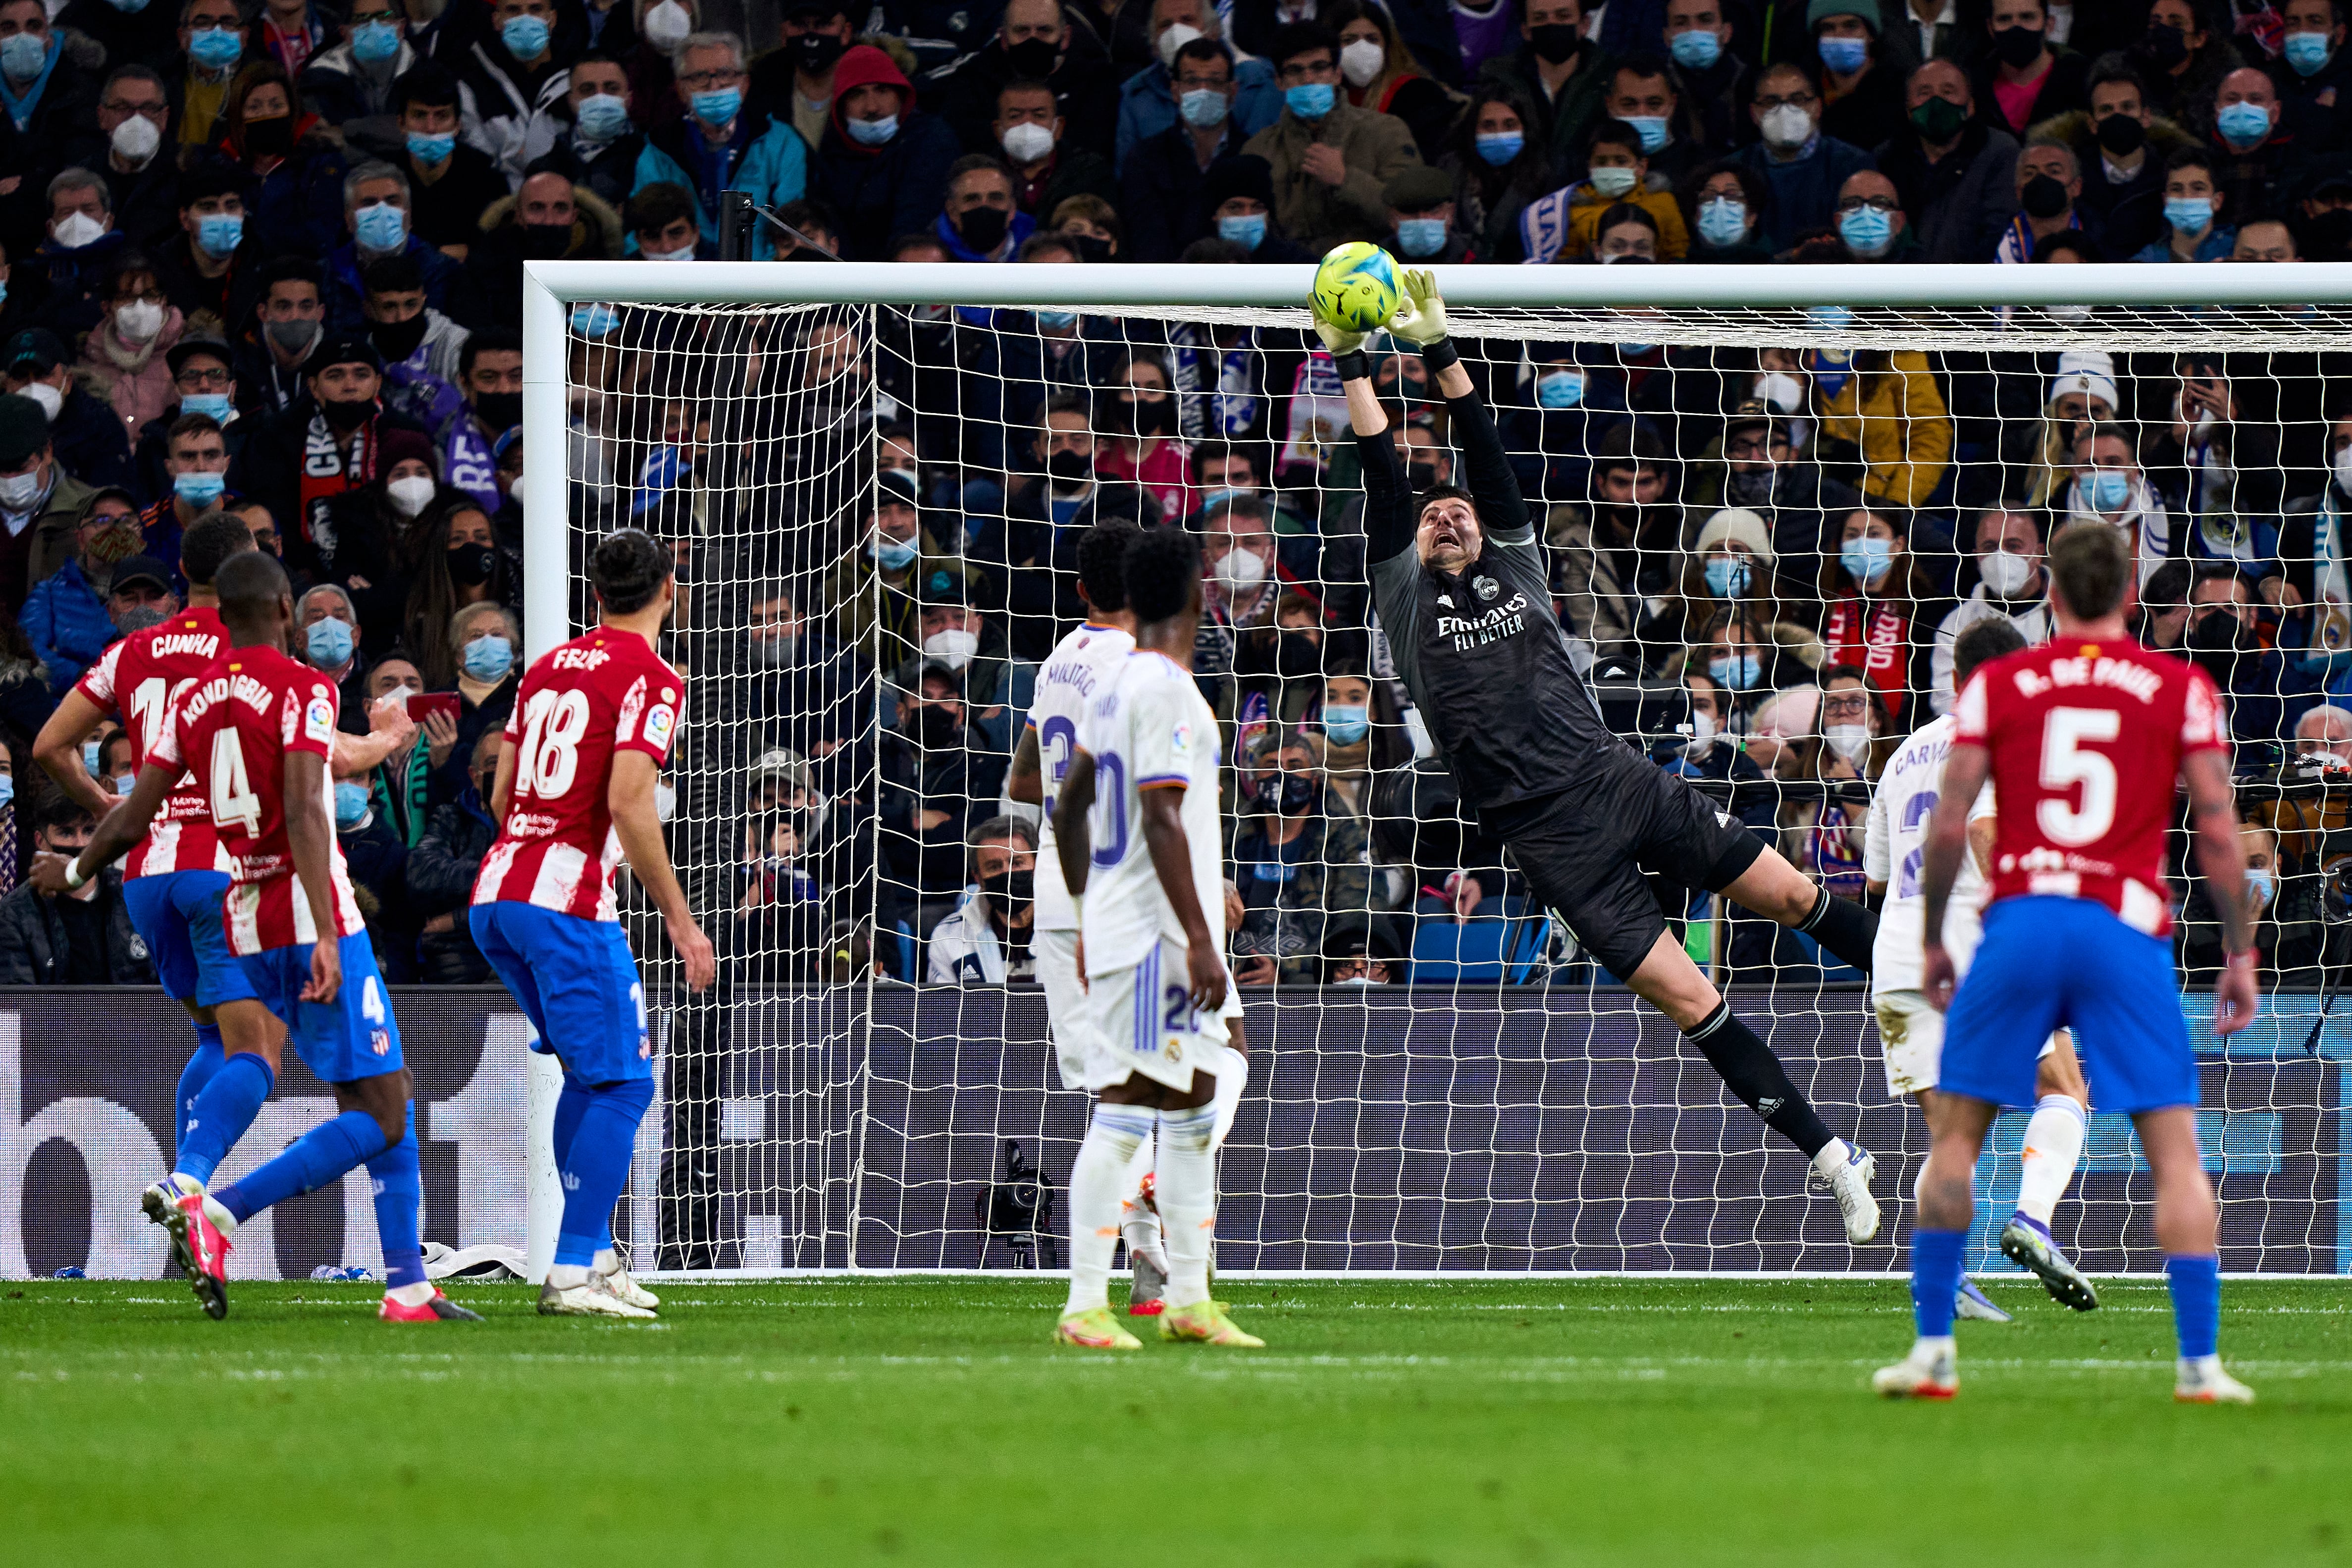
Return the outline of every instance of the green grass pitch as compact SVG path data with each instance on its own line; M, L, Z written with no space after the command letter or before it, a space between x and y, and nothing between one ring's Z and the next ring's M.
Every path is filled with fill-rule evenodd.
M1060 1283L971 1278L669 1286L658 1325L538 1319L523 1287L457 1287L487 1323L396 1327L373 1321L373 1288L300 1284L237 1287L227 1322L207 1321L180 1285L42 1282L0 1289L0 1556L17 1563L512 1562L1309 1564L1717 1563L2352 1563L2352 1293L2329 1283L2226 1286L2223 1351L2263 1397L2252 1410L2174 1406L2170 1315L2159 1284L2110 1284L2104 1310L2077 1317L2023 1284L1991 1284L2017 1325L1961 1324L1963 1394L1952 1406L1883 1405L1865 1391L1868 1371L1908 1346L1906 1294L1899 1282L1227 1283L1236 1319L1270 1342L1259 1353L1159 1344L1117 1359L1048 1345Z

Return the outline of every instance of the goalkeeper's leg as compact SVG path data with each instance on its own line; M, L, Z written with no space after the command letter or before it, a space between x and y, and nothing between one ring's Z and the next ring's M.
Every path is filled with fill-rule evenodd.
M1836 897L1815 884L1774 849L1767 848L1735 879L1720 890L1734 902L1807 935L1835 958L1868 975L1873 969L1878 918L1859 903Z

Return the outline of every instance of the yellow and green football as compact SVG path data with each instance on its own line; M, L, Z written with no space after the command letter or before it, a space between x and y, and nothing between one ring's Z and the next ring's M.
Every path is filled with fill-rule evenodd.
M1399 305L1401 286L1397 264L1391 254L1378 245L1359 241L1343 244L1328 252L1318 268L1312 295L1313 309L1323 321L1349 331L1368 332L1387 325Z

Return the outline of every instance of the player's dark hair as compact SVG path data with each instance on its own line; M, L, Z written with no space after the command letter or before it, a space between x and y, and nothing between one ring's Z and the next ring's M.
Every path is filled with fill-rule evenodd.
M1167 621L1182 613L1189 603L1200 573L1201 553L1198 542L1189 531L1180 527L1160 527L1139 531L1129 542L1124 560L1127 606L1135 614L1139 626Z
M2095 621L2118 608L2134 565L2120 531L2103 524L2076 524L2060 531L2047 556L2054 590L2075 618Z
M2003 616L1980 621L1963 631L1954 644L1955 689L1964 688L1976 668L2024 648L2028 643L2011 622Z
M275 557L255 549L235 554L218 563L213 580L223 621L242 631L258 628L280 599L291 594L290 582L283 567Z
M1101 613L1113 613L1128 608L1125 562L1139 531L1133 522L1121 517L1098 521L1080 539L1076 551L1080 583L1093 609Z
M51 789L42 792L35 815L34 826L37 831L48 831L94 821L93 814L84 805L58 790Z
M1414 506L1416 525L1430 505L1444 500L1457 499L1472 504L1475 512L1475 498L1465 488L1451 483L1439 483L1433 485L1417 498Z
M242 518L218 510L201 515L183 534L180 566L188 582L194 586L212 586L223 564L231 557L257 550L250 529Z
M590 580L605 612L615 615L632 615L650 603L676 569L670 550L641 529L625 528L608 535L597 543L589 562Z

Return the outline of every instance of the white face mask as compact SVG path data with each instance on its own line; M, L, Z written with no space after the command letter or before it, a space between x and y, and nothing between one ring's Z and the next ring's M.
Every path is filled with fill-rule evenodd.
M2012 599L2025 588L2032 574L2032 567L2027 557L2001 548L1985 555L1979 560L1979 574L1988 594L2002 599Z
M1051 153L1055 144L1051 128L1031 121L1022 121L1007 128L1001 140L1006 153L1018 163L1026 164L1039 161Z
M87 214L77 212L52 225L51 232L60 247L70 249L79 248L95 242L107 231L105 226Z
M926 657L942 661L953 669L960 670L968 666L978 651L980 639L974 632L963 629L944 629L926 638L922 646Z
M160 332L164 314L163 307L142 300L118 307L115 316L116 331L127 343L144 343L152 342Z
M1855 763L1869 745L1871 737L1865 724L1829 725L1823 731L1823 741L1834 753L1850 763Z
M1769 110L1759 118L1759 129L1764 140L1774 146L1786 149L1801 146L1812 134L1813 123L1811 114L1799 106L1783 103Z
M430 476L409 476L387 481L386 493L395 510L404 517L415 518L431 502L437 490L437 485Z
M1755 385L1754 395L1780 413L1793 414L1802 409L1805 404L1805 386L1797 378L1784 372L1773 371L1760 375Z
M656 49L666 52L674 51L693 31L693 20L688 10L676 0L661 0L661 3L646 9L641 26L646 37Z
M2332 463L2333 473L2337 486L2346 495L2352 495L2352 446L2348 446L2335 454Z
M1349 87L1361 89L1379 76L1385 63L1384 47L1380 42L1369 39L1359 39L1344 46L1340 52L1340 70Z
M1171 25L1160 35L1156 44L1157 54L1164 68L1172 74L1175 68L1175 58L1178 52L1185 44L1204 36L1200 30L1187 24L1180 22Z
M143 166L161 146L162 133L150 119L141 114L133 114L112 132L110 140L113 152L125 163L136 167Z
M38 404L48 420L54 421L61 408L63 395L59 389L46 383L35 382L24 388L22 394Z
M392 689L383 695L387 698L398 700L404 710L409 699L420 693L420 688L404 683Z
M1692 738L1684 746L1685 754L1694 761L1702 759L1710 752L1721 728L1713 715L1695 710L1692 715Z
M1229 591L1239 592L1254 588L1265 580L1266 574L1266 563L1256 552L1234 547L1216 563L1215 572L1219 580Z

